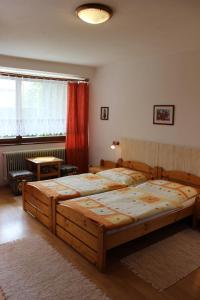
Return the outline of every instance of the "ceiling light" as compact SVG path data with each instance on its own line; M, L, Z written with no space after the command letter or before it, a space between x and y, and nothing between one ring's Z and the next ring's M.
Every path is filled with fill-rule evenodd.
M77 16L83 21L87 23L94 24L99 24L105 22L111 18L112 14L112 10L108 6L100 4L94 3L89 3L91 4L86 4L79 6L76 10Z

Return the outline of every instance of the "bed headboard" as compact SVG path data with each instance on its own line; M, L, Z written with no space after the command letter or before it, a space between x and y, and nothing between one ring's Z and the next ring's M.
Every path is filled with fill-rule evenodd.
M121 156L125 161L128 160L138 161L143 162L153 167L157 166L158 150L158 143L149 141L138 140L136 139L122 138L120 141L121 152Z
M178 170L193 174L197 175L195 176L200 176L200 148L194 148L186 146L175 145L167 144L159 144L158 155L158 166L160 166L167 170Z
M144 173L147 177L152 179L157 177L157 168L154 168L147 164L142 162L136 161L125 161L121 159L119 159L116 166L121 167L132 169Z
M200 176L200 148L196 148L192 147L160 143L148 141L138 140L134 139L122 138L120 142L122 154L122 158L125 160L132 160L141 161L153 167L158 166L162 167L166 170L177 170L196 175L196 176Z
M196 188L200 189L200 177L183 171L177 171L165 170L161 168L160 169L160 178L163 179L171 181L179 182L180 183L185 184L196 187Z

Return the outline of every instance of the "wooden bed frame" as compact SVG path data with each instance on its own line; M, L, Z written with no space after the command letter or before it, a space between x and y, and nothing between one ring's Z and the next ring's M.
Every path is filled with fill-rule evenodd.
M51 232L53 227L52 224L52 204L55 200L54 197L49 197L42 192L41 191L41 190L36 187L30 185L28 182L24 181L23 184L23 194L22 198L23 202L23 207L24 211L25 211L34 217L44 225L45 225Z
M23 209L34 217L44 225L51 231L55 234L55 228L56 220L55 222L56 208L56 203L61 200L54 197L50 197L43 193L39 188L35 187L28 183L24 181L23 186ZM157 168L153 168L146 164L141 162L131 161L124 161L120 159L117 164L117 165L121 167L125 167L139 171L143 172L149 179L156 178L157 172Z
M160 168L156 167L152 167L149 165L145 163L137 161L124 161L123 159L119 159L117 162L117 167L122 167L132 169L136 171L142 172L143 173L150 179L154 178L158 178L159 175L160 177L159 171L160 173Z
M108 250L132 240L145 235L151 232L182 219L191 215L195 216L195 205L171 211L163 215L152 218L143 222L141 222L132 226L128 226L123 229L117 230L108 230L103 226L75 211L69 207L56 204L56 235L73 247L77 251L88 260L99 268L99 270L104 271L106 266L106 254ZM160 178L178 182L192 185L200 189L200 177L183 172L175 171L165 171L160 168L157 168L157 172ZM198 201L200 199L198 195L197 197ZM194 216L194 223L195 223L196 219Z

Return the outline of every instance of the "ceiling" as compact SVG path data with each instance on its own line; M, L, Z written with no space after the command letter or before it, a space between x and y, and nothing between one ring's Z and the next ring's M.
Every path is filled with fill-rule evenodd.
M109 22L99 25L91 25L81 22L75 15L74 11L76 7L89 1L78 0L0 0L0 54L14 56L53 61L93 66L97 66L123 60L130 57L135 58L167 54L200 49L200 0L116 0L90 1L93 2L101 2L111 6L115 13Z

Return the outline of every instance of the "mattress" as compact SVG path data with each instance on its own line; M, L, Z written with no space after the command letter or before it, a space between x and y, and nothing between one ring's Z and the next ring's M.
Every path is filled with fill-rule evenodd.
M34 187L38 189L43 193L49 197L53 197L59 200L65 200L88 195L96 194L104 192L109 191L120 189L126 187L130 184L136 184L141 182L141 178L143 178L143 181L148 179L140 172L139 172L123 168L120 168L122 172L118 171L117 179L115 181L112 177L110 180L109 176L104 177L103 175L88 173L77 175L61 177L61 178L52 179L40 181L28 183L29 185Z
M130 186L130 187L94 195L83 197L68 201L64 201L59 204L70 207L87 217L102 225L109 230L126 226L130 224L133 224L139 221L144 221L144 219L155 216L159 214L183 208L186 202L194 198L200 191L192 187L176 183L163 180L151 180L139 185L135 187Z
M37 188L42 192L49 197L54 197L61 200L74 198L77 197L108 191L125 187L127 186L124 184L119 184L113 181L91 173L76 175L47 180L28 183L30 185Z
M115 232L119 232L138 225L143 223L146 222L153 220L159 217L163 217L169 214L169 211L165 211L149 217L144 218L144 219L128 225L120 228L110 230L106 232L106 235L111 235L115 233ZM195 202L196 196L186 201L182 204L181 208L177 208L170 211L170 212L174 212L174 213L181 209L188 208L186 207L191 207L193 206Z

